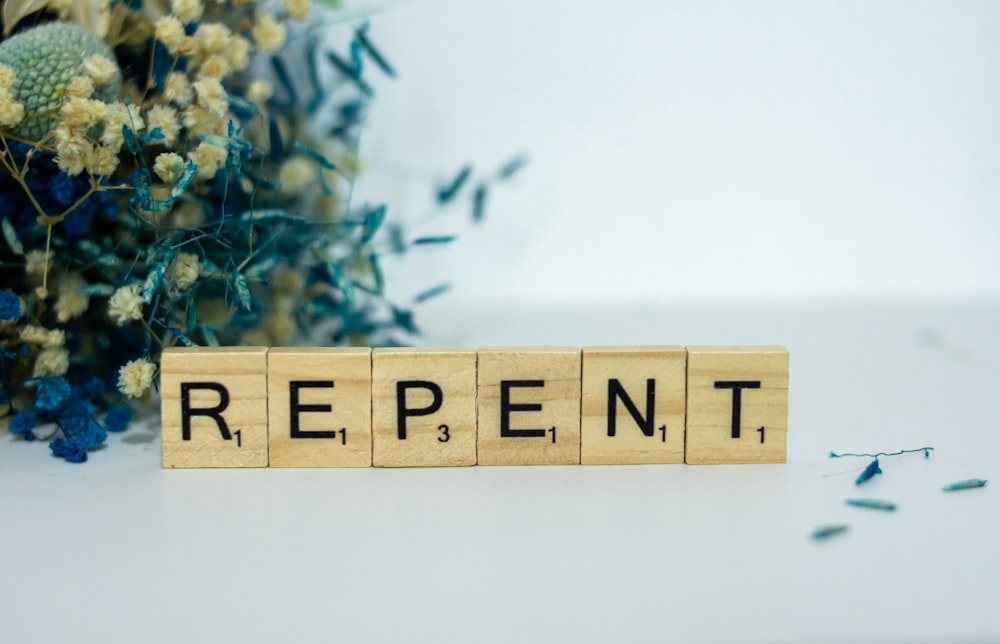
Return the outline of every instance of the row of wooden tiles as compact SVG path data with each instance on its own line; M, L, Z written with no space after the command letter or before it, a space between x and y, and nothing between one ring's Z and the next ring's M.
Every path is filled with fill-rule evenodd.
M429 349L391 348L170 348L160 361L164 468L227 467L385 467L547 464L724 463L782 463L786 459L788 352L782 347L654 347Z

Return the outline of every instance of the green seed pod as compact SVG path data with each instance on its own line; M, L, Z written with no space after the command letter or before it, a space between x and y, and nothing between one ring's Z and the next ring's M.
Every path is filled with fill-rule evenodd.
M109 103L118 102L122 81L122 75L111 49L94 33L74 23L53 22L22 32L0 43L0 62L15 71L16 79L12 89L15 99L25 107L25 120L13 130L13 134L32 141L41 140L56 124L58 120L49 116L35 116L59 106L72 78L86 75L83 62L93 55L100 55L115 63L115 73L112 79L102 85L95 85L94 98Z

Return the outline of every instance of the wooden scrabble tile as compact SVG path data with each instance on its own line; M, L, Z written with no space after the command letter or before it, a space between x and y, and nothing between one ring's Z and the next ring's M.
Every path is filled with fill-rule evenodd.
M271 467L369 467L372 461L371 406L371 348L328 347L324 348L272 348L268 355L269 437L270 463Z
M161 356L161 373L162 465L166 468L235 467L266 467L268 463L266 361L267 349L263 347L226 347L222 348L167 348Z
M732 463L782 463L786 461L786 448L789 358L787 350L781 347L688 347L686 462L693 464Z
M582 354L581 463L590 464L683 463L686 395L686 368L687 352L683 347L664 346L660 347L584 347Z
M467 466L476 464L476 351L472 349L432 349L389 348L373 350L372 359L373 464L378 467L430 466Z
M478 350L478 464L483 465L528 464L576 464L580 462L580 403L581 369L579 348L536 347L532 348L487 348Z

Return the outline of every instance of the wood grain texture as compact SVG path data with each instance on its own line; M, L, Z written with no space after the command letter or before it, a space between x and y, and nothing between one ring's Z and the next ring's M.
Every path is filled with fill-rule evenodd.
M686 462L692 464L747 463L785 463L786 457L789 362L788 351L782 347L703 347L688 347ZM734 424L734 408L739 397L739 422Z
M371 348L333 347L329 348L272 348L268 354L269 435L270 463L271 467L369 467L372 463L371 402Z
M475 349L433 349L388 348L374 350L372 358L372 382L373 465L377 467L442 466L467 466L476 464L476 375L477 357ZM400 439L399 398L402 397L404 417L403 438Z
M526 348L486 348L478 350L478 464L483 465L549 464L578 464L580 460L580 398L581 376L580 350L575 348L551 347ZM504 388L509 398L505 414L502 403ZM503 435L502 425L505 416L508 421L507 436ZM519 406L539 406L540 410L517 409Z
M268 465L266 362L267 349L262 347L238 347L200 348L167 348L161 358L162 465L166 468L263 467ZM189 422L189 439L184 441L182 392L186 389Z
M586 464L683 463L686 397L686 349L678 346L656 347L584 347L582 355L581 462ZM614 415L609 419L609 398L613 403ZM648 412L652 401L652 415Z

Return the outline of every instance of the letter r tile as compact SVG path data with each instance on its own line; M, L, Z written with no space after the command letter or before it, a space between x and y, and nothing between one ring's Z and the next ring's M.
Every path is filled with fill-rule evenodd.
M789 361L788 351L781 347L688 347L687 386L687 417L685 463L693 464L744 463L784 463L786 459Z
M268 441L266 367L267 347L176 348L164 349L161 361L162 463L165 468L262 467L268 466Z

